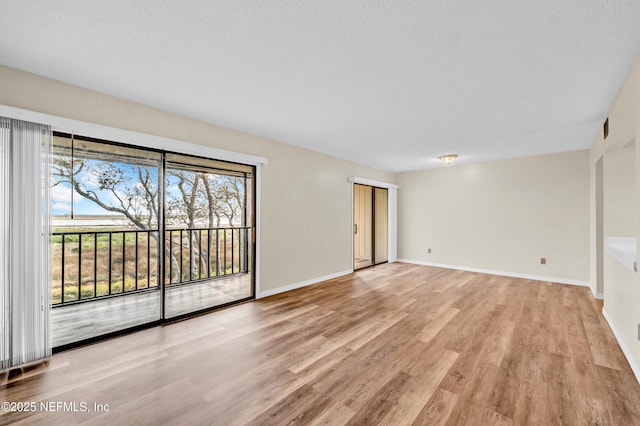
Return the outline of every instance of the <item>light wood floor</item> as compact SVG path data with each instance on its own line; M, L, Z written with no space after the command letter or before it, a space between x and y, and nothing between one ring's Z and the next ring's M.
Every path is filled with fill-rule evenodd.
M8 379L8 384L0 389L0 401L64 401L109 404L109 413L0 413L0 423L36 424L193 425L199 424L274 425L296 424L483 425L640 425L640 388L587 288L395 263L367 269L345 277L183 321L55 355L48 365Z

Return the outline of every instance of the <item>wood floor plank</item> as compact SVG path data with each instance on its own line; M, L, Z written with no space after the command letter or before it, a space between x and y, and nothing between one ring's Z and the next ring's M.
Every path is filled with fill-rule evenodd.
M322 414L315 418L309 420L309 426L338 426L346 424L354 415L356 413L351 408L347 407L340 402L330 407Z
M605 329L599 324L587 322L584 322L584 326L591 354L596 364L605 367L616 369L623 369L625 366L625 362L617 356L618 348L612 347L610 343L607 340L605 333Z
M409 315L405 312L399 311L391 311L384 314L374 315L373 321L376 323L376 327L371 332L349 342L348 345L352 350L357 350L366 344L372 341Z
M359 325L348 330L346 330L342 333L317 346L314 352L308 356L290 365L289 369L294 373L298 373L325 356L338 349L347 345L361 336L369 332L377 324L373 323L360 323Z
M475 423L485 415L488 401L491 395L497 379L498 369L495 365L482 362L478 362L476 369L477 373L466 382L464 387L458 390L457 394L458 398L457 402L447 421L447 425L471 424Z
M501 364L515 328L515 322L507 320L500 323L501 327L489 333L485 338L485 342L482 348L480 349L481 353L479 359L485 362L494 364L498 366Z
M441 356L429 369L418 375L411 375L407 386L403 389L402 396L390 409L385 415L382 423L390 425L403 424L412 424L421 411L424 406L436 391L439 384L446 375L460 354L450 351L445 351Z
M378 425L383 424L382 422L385 416L397 403L402 394L402 390L406 387L411 377L407 374L403 372L398 372L392 379L387 382L385 386L376 393L367 404L358 411L349 421L346 425Z
M457 395L440 388L438 388L418 415L417 415L412 424L414 426L432 426L445 425L449 418L457 402Z
M398 263L366 269L319 284L57 354L45 364L1 375L0 401L84 401L110 404L110 412L0 412L0 424L118 424L307 425L378 424L401 425L640 425L640 387L590 291L582 287Z
M430 341L460 310L455 308L449 308L444 313L428 323L422 330L419 335L420 340L426 343Z
M511 426L515 424L512 419L503 416L489 409L485 409L483 415L479 417L478 423L483 425L502 426Z

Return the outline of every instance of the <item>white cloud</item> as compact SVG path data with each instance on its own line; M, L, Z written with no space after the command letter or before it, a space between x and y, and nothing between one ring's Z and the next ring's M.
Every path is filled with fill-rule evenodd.
M51 208L54 210L65 211L70 211L71 207L71 205L70 203L62 202L55 202L51 204Z
M71 188L61 185L57 185L50 189L50 198L52 202L65 202L67 203L71 202Z

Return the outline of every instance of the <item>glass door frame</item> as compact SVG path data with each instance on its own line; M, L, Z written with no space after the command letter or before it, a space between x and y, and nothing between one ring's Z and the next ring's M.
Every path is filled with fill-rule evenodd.
M255 236L257 219L256 221L256 175L257 167L253 165L237 163L198 156L167 151L163 151L162 168L162 175L165 183L166 181L166 172L168 169L168 155L177 155L181 157L190 157L194 159L211 160L224 163L235 164L246 167L250 167L251 183L249 187L246 186L247 177L245 172L244 181L245 182L244 189L245 193L243 211L242 215L245 222L245 227L249 227L249 234L247 240L250 244L247 252L248 260L247 267L251 282L251 295L247 297L209 307L194 310L186 313L168 316L166 303L167 299L165 278L167 262L167 248L166 243L163 248L163 258L160 263L162 275L161 300L161 322L168 323L198 315L208 312L256 299L256 243ZM165 210L166 204L166 191L163 189L161 193L163 199L159 205L162 210L162 215L161 219L162 225L160 229L161 235L165 236L167 231ZM250 210L247 209L247 202L250 198ZM250 224L246 222L247 217L251 218Z
M146 322L135 326L121 329L53 348L54 353L121 335L167 323L173 322L248 301L257 299L257 278L258 252L257 247L258 207L259 195L257 191L259 174L259 165L213 158L151 147L143 145L132 144L88 136L73 134L76 138L107 145L118 146L144 151L160 153L162 158L158 173L158 234L162 236L159 241L158 278L160 297L160 316L158 320ZM164 239L166 228L165 212L166 190L165 186L166 178L167 154L171 154L231 164L237 164L251 168L250 186L245 186L245 200L250 199L250 213L246 207L246 200L244 209L251 219L249 226L248 253L249 261L247 265L251 284L251 296L168 318L166 317L165 306L166 293L165 278L166 266L165 257L167 248ZM72 135L68 132L55 130L52 134L65 137Z

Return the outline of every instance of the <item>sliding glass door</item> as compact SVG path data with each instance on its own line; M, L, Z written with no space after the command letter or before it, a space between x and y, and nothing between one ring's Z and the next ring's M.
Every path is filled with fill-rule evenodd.
M88 138L56 133L53 139L51 198L52 229L51 240L52 264L51 290L52 310L52 347L63 347L109 334L248 299L254 297L253 263L253 167L139 148Z
M161 153L104 143L87 138L80 138L54 133L53 142L51 201L52 228L51 241L51 301L53 309L51 314L52 346L58 347L159 320L161 316L159 270L159 255L162 242L159 233L159 193L162 159Z
M354 184L354 227L353 231L354 263L354 269L359 269L388 261L388 193L387 189L358 184Z
M165 237L165 317L169 318L253 297L253 285L250 267L253 254L251 249L252 225L252 207L250 199L253 167L173 154L166 154Z

